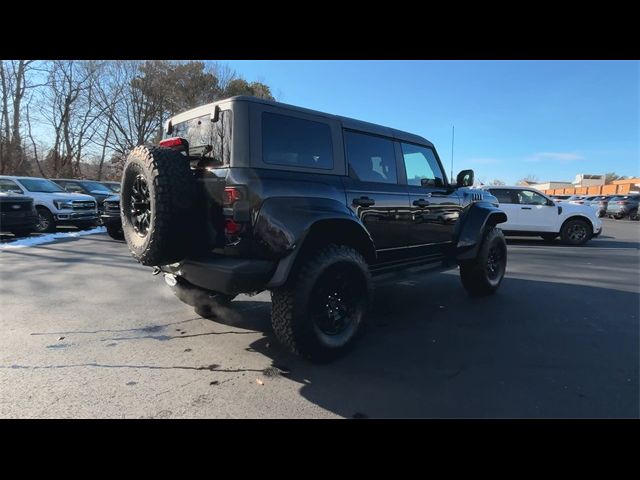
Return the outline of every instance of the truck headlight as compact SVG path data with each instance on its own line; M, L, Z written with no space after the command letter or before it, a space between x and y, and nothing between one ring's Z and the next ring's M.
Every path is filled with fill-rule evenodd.
M66 200L54 200L54 205L59 209L73 209L73 206L72 201Z

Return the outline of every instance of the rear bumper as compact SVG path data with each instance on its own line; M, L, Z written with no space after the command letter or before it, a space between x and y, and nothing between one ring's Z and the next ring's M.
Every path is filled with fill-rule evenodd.
M178 264L162 266L162 271L176 275L179 286L185 284L212 292L219 292L229 295L233 295L264 290L275 270L277 265L276 261L234 258L212 254L204 259L192 260L186 260Z

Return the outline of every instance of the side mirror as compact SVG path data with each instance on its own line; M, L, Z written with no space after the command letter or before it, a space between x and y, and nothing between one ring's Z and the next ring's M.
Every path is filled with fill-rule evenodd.
M456 183L457 187L468 187L473 185L474 181L474 171L470 169L468 170L462 170L457 176Z
M547 206L556 206L556 203L552 200L548 199L547 202Z

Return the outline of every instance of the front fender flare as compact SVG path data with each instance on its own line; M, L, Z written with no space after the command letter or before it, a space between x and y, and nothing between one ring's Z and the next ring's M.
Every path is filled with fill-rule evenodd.
M457 262L474 259L477 255L485 231L488 226L494 226L507 221L507 217L504 212L494 205L488 202L477 202L471 204L463 210L457 223L454 230L453 255Z

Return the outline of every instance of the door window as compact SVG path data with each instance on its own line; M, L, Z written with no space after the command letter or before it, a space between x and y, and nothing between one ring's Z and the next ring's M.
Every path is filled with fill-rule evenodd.
M432 149L427 147L411 144L401 143L408 184L418 186L444 186L444 175L440 167Z
M10 180L6 179L0 179L0 192L5 193L17 193L22 194L23 192L21 188L14 182Z
M393 141L385 138L364 134L349 131L345 131L344 135L347 159L349 164L349 172L350 176L358 180L365 182L390 183L397 184L397 174Z
M529 190L521 190L517 192L518 202L519 204L530 205L544 205L548 202L546 198L540 194Z
M500 204L511 204L515 203L513 197L513 191L508 189L489 189L490 193L495 196Z

